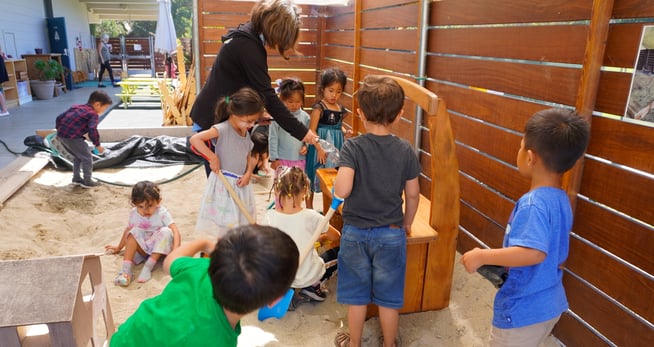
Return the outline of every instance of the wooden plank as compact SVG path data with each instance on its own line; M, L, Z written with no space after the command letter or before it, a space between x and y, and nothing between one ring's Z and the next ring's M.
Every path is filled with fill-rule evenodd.
M218 13L214 14L203 14L203 28L217 28L232 29L238 27L238 25L247 22L249 19L249 15L245 14L240 15L238 14L224 14Z
M621 116L624 114L628 97L630 90L632 74L610 71L602 71L600 79L595 109L598 111Z
M389 70L395 72L410 74L416 71L417 61L416 53L395 51L390 51L360 48L361 58L360 64L372 66L382 69Z
M648 1L634 0L620 0L615 3L612 14L612 18L641 18L654 17L654 3Z
M410 29L375 30L367 30L361 32L361 44L357 47L374 48L379 48L391 50L399 50L415 52L418 46L416 41L417 37L417 30L414 28Z
M634 68L637 55L640 45L640 40L643 26L654 24L654 22L650 23L615 23L610 25L603 65L615 67Z
M222 12L243 13L249 13L256 1L237 1L215 0L210 1L199 1L198 4L200 12L215 12L219 13Z
M464 175L460 175L461 200L478 210L496 222L500 225L506 224L514 205L514 202L501 197Z
M346 30L350 30L354 28L355 21L355 17L353 13L346 13L340 15L330 16L325 19L325 27L331 29Z
M523 133L526 122L531 115L547 107L541 104L531 102L507 97L470 88L463 88L446 84L428 81L427 88L433 91L440 97L448 101L448 106L451 110L512 130ZM474 99L474 103L469 101Z
M364 10L387 7L395 5L401 5L409 3L413 3L415 1L407 0L362 0L361 3L361 9Z
M452 54L528 60L547 62L556 62L580 64L584 56L584 50L589 28L585 25L578 25L533 26L449 28L439 28L429 30L428 41L428 51L444 54ZM565 40L553 40L552 37L565 37Z
M520 175L516 168L509 167L475 151L463 146L457 146L456 151L459 162L460 170L468 175L473 177L489 187L500 192L513 200L516 200L530 189L530 180Z
M605 342L580 322L572 316L570 314L564 313L561 317L559 321L555 326L552 334L566 346L606 346Z
M645 126L614 119L602 117L594 117L593 121L592 134L588 148L588 153L622 165L625 165L649 173L654 173L654 156L652 156L652 148L654 148L654 137L652 137L652 128Z
M566 273L563 278L564 285L570 306L570 309L578 315L594 328L600 332L617 346L650 346L654 345L654 336L650 327L646 326L641 322L618 307L574 277Z
M502 248L503 238L504 238L505 226L500 224L496 221L489 219L473 209L469 205L465 204L461 204L461 226L476 236L480 240L490 247L493 248ZM475 245L480 247L480 245ZM465 249L469 250L470 248Z
M650 305L651 300L654 296L654 281L642 274L636 272L610 257L574 237L570 237L570 253L566 264L567 268L600 290L650 322L654 322L654 306ZM598 266L603 270L598 272Z
M11 162L0 171L0 209L8 199L44 167L48 164L48 158L32 158L24 156L19 156Z
M622 216L617 215L593 203L580 199L578 202L573 229L575 233L603 249L651 274L654 274L654 253L651 246L654 245L654 234L651 229L630 220Z
M473 25L501 23L520 23L561 22L586 19L590 18L590 7L586 0L557 0L544 2L537 0L525 0L521 1L505 0L494 1L478 0L469 0L467 1L436 1L432 3L429 21L430 25L445 25L466 24Z
M420 8L419 6L419 2L415 2L402 6L389 7L383 8L365 10L362 14L361 21L361 28L367 29L376 28L388 28L409 27L416 26Z
M457 141L464 143L494 157L495 157L509 164L515 165L517 152L520 147L521 136L507 131L463 117L453 116L452 119L453 129Z
M351 30L329 30L325 32L323 38L325 43L330 45L353 46L354 41L355 37L355 31Z
M428 56L428 62L427 75L435 79L502 92L525 97L568 105L574 105L581 73L579 69L546 65L541 65L514 63L477 59L465 59L450 57Z
M583 180L579 192L590 199L615 209L640 220L650 225L654 225L654 208L647 208L644 203L653 201L654 193L654 179L612 166L598 161L591 158L586 158L584 165Z
M324 48L324 54L323 59L331 58L335 58L341 60L349 61L353 61L354 57L354 48L345 46L326 45Z

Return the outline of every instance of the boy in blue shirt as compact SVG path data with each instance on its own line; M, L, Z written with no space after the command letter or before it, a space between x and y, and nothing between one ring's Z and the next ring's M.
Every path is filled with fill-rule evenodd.
M567 258L569 247L569 232L572 226L573 214L566 191L561 189L563 174L572 167L583 154L589 142L589 124L573 111L562 109L547 109L536 113L528 120L517 156L517 166L521 175L531 179L530 190L517 201L507 224L502 249L473 249L462 255L461 262L469 273L484 265L496 265L508 268L508 276L495 296L493 321L490 338L490 346L538 346L549 334L563 312L569 308L562 283L563 265Z
M344 142L340 155L339 168L334 187L334 195L344 199L343 214L344 225L340 242L338 264L337 301L348 306L349 333L339 332L334 341L336 346L359 347L368 304L372 303L378 306L384 347L390 347L398 345L399 311L403 306L406 260L406 239L410 232L419 202L419 188L418 177L421 167L410 143L391 134L391 126L398 121L403 113L404 92L397 82L389 77L367 76L356 94L360 105L358 111L367 132ZM405 209L403 213L403 193L406 200Z

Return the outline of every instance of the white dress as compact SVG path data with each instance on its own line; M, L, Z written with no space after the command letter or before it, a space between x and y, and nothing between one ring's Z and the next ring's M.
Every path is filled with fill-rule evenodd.
M300 255L310 247L311 251L300 266L291 287L296 288L304 288L310 286L319 281L326 271L324 261L318 254L312 242L311 238L323 216L314 210L308 209L304 209L294 214L287 214L281 213L275 210L268 210L265 215L263 224L276 227L290 236L296 244ZM322 233L327 231L328 225L326 225Z

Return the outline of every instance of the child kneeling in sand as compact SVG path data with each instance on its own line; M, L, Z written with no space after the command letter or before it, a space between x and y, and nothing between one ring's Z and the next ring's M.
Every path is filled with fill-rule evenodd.
M128 286L132 279L132 265L146 261L138 278L138 283L143 283L151 279L151 271L161 257L168 254L180 245L181 237L178 229L169 212L161 203L160 191L157 185L149 181L141 181L134 185L131 194L131 203L134 207L130 211L129 220L118 245L106 245L104 249L117 255L125 246L122 269L113 282L121 286Z
M206 240L196 240L183 245L169 254L164 261L164 270L173 277L160 295L143 301L135 313L124 322L111 338L110 346L217 346L228 347L237 345L237 338L241 331L240 320L244 315L267 304L271 304L284 295L295 277L299 255L293 240L277 228L257 225L244 225L228 231L218 242ZM194 258L190 257L200 252L210 253L210 258Z

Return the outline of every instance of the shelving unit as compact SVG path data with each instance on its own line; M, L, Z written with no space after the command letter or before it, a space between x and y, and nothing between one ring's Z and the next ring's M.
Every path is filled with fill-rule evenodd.
M26 103L32 101L31 91L29 81L26 59L9 59L5 61L5 66L10 80L2 84L7 107L16 107Z
M51 59L56 61L60 64L62 64L61 54L55 53L51 53L47 54L24 54L21 56L25 59L27 66L27 70L30 80L39 80L39 70L36 69L35 64L36 60L42 60L46 61ZM60 82L64 84L63 91L66 92L65 79L65 74L62 72L60 76L56 79Z

